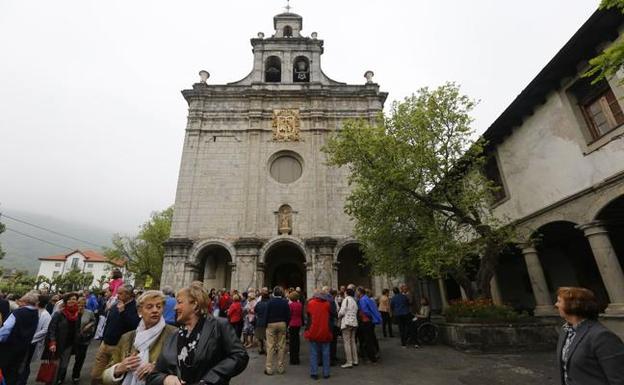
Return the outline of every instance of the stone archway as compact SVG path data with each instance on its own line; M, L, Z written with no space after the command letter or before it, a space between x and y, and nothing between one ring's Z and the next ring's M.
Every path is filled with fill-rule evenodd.
M217 289L224 288L231 288L232 280L232 256L227 248L216 244L212 244L206 246L199 251L197 257L197 272L196 279L203 282L205 288L209 290L213 288Z
M603 224L607 231L610 242L621 266L624 270L624 195L621 195L604 206L597 215L595 219Z
M367 288L373 289L373 283L371 269L364 259L364 254L357 242L350 242L340 248L337 254L338 270L338 286L345 286L349 284L353 284Z
M277 286L281 286L285 288L294 287L299 287L306 291L306 260L305 255L299 246L285 240L272 245L264 252L264 285L270 288Z
M519 246L514 244L509 244L501 253L496 271L496 281L499 287L503 303L507 304L519 312L525 311L532 314L536 305L527 266Z
M603 312L609 303L609 299L589 243L582 231L578 229L575 223L564 221L558 221L549 223L539 228L534 236L536 247L550 294L552 303L554 303L556 290L562 286L580 286L590 289L594 292Z

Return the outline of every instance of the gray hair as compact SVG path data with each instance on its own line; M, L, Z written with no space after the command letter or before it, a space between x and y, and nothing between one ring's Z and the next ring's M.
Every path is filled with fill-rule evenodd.
M164 294L168 296L173 296L175 294L173 288L171 286L167 285L167 286L162 287L162 289L161 289Z
M38 306L37 305L39 301L39 294L35 291L31 291L21 296L20 301L28 305L34 306Z
M138 297L137 302L137 307L141 307L145 301L153 299L158 299L162 301L164 303L166 298L162 291L158 290L148 290L143 293Z
M131 297L135 297L134 288L132 285L128 284L124 284L117 290L121 290L122 289L128 293Z

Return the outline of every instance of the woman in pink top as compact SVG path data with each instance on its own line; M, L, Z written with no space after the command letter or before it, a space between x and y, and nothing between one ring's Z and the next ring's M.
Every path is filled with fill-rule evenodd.
M111 292L112 297L116 297L118 288L122 286L124 282L123 280L123 276L120 270L116 269L114 269L111 274L111 279L109 283L109 289Z
M299 335L300 329L303 323L303 306L299 300L299 294L297 291L293 291L289 294L290 304L289 302L290 314L290 319L288 327L289 333L290 365L299 365L300 363L299 357L300 345L300 339Z

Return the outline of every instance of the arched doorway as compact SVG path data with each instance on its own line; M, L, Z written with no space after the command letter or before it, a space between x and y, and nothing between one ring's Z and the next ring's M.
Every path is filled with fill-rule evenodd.
M522 252L517 245L511 244L504 249L499 258L498 266L496 270L496 276L503 302L512 307L519 312L525 311L531 314L536 306L529 274Z
M553 302L556 298L556 290L562 286L578 286L588 288L594 292L603 311L609 303L608 297L592 251L588 241L581 230L577 229L575 223L564 221L555 221L547 224L539 228L535 235L535 241L540 260Z
M266 253L265 262L265 286L272 288L276 286L281 286L284 288L294 288L299 287L303 290L306 290L306 279L305 256L301 250L295 245L289 242L281 242L271 247Z
M357 243L352 243L344 246L339 252L337 257L338 265L338 286L345 286L349 284L353 284L366 288L373 289L372 284L372 276L370 267L366 262L362 251Z
M600 211L596 217L596 220L603 221L608 231L609 238L622 268L624 269L624 195L613 200L602 209Z
M210 289L231 288L231 276L232 272L230 264L232 262L232 258L227 249L219 245L210 245L202 249L198 257L199 265L197 280L202 281L206 289Z

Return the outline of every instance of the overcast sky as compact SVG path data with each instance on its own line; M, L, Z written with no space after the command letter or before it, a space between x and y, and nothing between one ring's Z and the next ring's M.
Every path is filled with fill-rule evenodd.
M174 202L188 106L179 92L197 82L197 72L204 68L212 74L209 83L220 84L238 80L250 73L252 62L250 39L262 31L269 37L273 32L272 16L283 11L286 0L192 1L1 0L0 5L0 208L24 210L89 223L120 232L132 232L155 210L163 209ZM533 0L515 1L493 0L374 0L292 0L292 11L303 16L303 35L316 31L326 44L321 66L332 79L362 85L364 71L373 70L382 89L390 93L387 105L425 86L436 86L449 79L461 83L464 92L482 101L475 112L475 128L482 133L596 9L599 0Z

